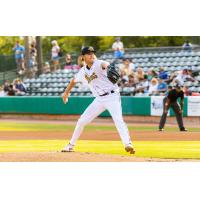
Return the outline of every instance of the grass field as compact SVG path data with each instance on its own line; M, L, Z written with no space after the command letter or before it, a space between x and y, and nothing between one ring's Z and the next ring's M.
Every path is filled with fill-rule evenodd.
M157 142L153 141L135 141L134 144L137 151L135 156L139 157L158 158L189 158L200 159L200 141L187 141L189 142L183 141L161 141ZM16 140L12 141L0 141L0 152L51 152L60 151L67 142L68 141L62 140ZM124 151L122 145L120 141L84 141L86 140L77 142L76 151L81 152L92 152L105 154L109 154L122 155L131 156Z
M200 141L134 141L136 152L135 157L154 158L163 158L200 159ZM52 139L42 140L43 139L33 140L22 140L0 140L0 153L15 152L56 152L61 150L68 142L68 141L61 139L56 140ZM49 132L49 133L58 131L63 132L68 131L72 132L74 128L74 125L59 124L39 123L30 123L4 122L0 122L0 133L9 131L9 134L13 134L16 132L30 131L34 133L38 131L43 132ZM124 151L121 141L79 140L75 150L79 152L89 152L105 154L122 155L131 156ZM88 125L85 130L90 132L101 131L99 132L108 131L116 131L116 128L112 125ZM152 133L157 130L155 126L141 125L132 125L128 127L130 131L133 130L139 132L148 131ZM166 133L172 133L178 130L178 127L170 126L166 129ZM200 133L200 128L191 127L189 130L196 134Z

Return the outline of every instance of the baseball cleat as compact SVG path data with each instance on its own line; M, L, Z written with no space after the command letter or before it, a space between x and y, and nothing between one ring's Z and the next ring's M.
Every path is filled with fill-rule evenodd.
M181 128L180 131L182 132L186 132L189 131L185 128Z
M161 132L165 130L163 128L159 128L159 129L157 130Z
M73 146L75 145L68 144L68 145L64 147L61 151L62 152L74 152Z
M135 154L135 151L132 145L133 144L130 144L126 146L125 149L127 152L130 152L130 154Z

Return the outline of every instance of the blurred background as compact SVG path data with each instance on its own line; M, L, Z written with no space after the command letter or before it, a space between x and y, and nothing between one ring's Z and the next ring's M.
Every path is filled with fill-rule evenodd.
M93 46L97 52L97 58L106 60L119 68L121 78L119 82L120 90L122 96L163 96L167 92L168 86L172 86L178 84L182 86L185 92L186 96L196 96L200 95L200 45L200 36L106 36L12 36L1 36L0 41L0 96L60 96L69 81L78 71L84 64L80 55L81 49L85 46ZM78 83L72 92L72 96L91 96L91 93L87 87Z

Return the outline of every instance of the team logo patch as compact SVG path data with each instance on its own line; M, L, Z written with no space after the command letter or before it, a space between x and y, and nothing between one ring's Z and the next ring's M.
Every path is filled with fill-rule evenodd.
M89 47L88 50L90 51L94 51L93 47Z
M85 77L89 84L92 80L93 80L99 77L94 73L96 72L93 72L91 76L89 76L86 74L85 73Z

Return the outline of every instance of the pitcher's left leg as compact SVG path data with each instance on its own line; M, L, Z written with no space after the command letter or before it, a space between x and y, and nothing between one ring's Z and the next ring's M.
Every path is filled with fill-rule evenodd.
M117 129L119 134L122 141L125 146L125 150L131 153L135 153L135 151L132 146L132 144L129 133L127 126L124 121L123 118L122 114L121 101L120 96L114 95L116 96L112 96L111 99L105 102L104 105L106 108L110 113Z

